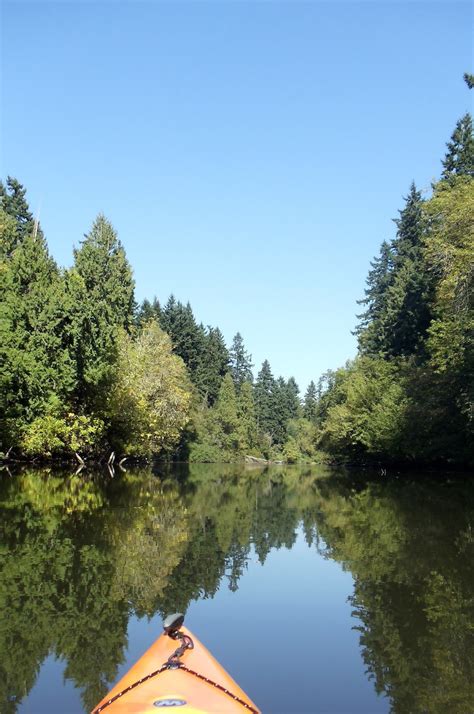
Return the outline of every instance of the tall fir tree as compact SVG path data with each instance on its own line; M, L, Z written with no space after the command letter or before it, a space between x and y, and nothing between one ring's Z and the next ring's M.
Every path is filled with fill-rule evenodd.
M261 432L268 435L273 438L275 430L275 390L276 384L268 360L265 360L257 377L254 390L254 396L258 427Z
M151 303L146 297L142 302L138 309L136 318L136 322L138 327L142 327L151 321L155 320L160 324L160 319L161 309L160 304L156 296Z
M0 218L1 246L0 272L2 277L0 335L0 386L1 431L3 440L17 441L24 426L60 400L64 400L75 385L75 367L68 348L64 327L65 313L64 284L60 273L48 250L45 240L41 232L25 234L11 254L4 249L5 241L10 245L12 234L22 230L21 220L19 230L17 219L3 212Z
M72 341L78 369L78 380L77 399L89 406L103 404L113 375L116 353L117 334L120 327L129 332L133 326L135 308L133 275L123 247L111 223L100 213L79 248L74 249L74 268L68 273L67 281L72 313Z
M238 332L234 337L229 353L230 357L230 369L237 392L238 392L244 382L253 382L252 365L252 356L246 351L243 340L242 335Z
M231 376L228 372L223 379L220 387L218 397L213 410L213 415L217 429L217 438L221 449L225 452L237 452L239 447L239 435L238 431L239 423L237 409L237 399L234 384Z
M171 295L161 312L160 318L161 326L171 337L175 353L181 357L189 370L191 379L201 394L205 392L205 387L202 383L202 368L205 357L206 333L202 324L198 326L189 301L185 306Z
M312 422L315 422L317 418L317 406L318 402L317 397L317 389L313 380L309 384L304 397L303 414L304 418Z
M377 354L383 350L384 337L381 327L381 320L386 310L387 291L392 282L393 276L393 255L391 247L387 241L382 241L379 256L372 261L366 282L365 297L357 303L366 307L365 311L358 316L359 322L354 333L358 337L359 349L362 353L370 353Z
M359 348L362 354L374 355L378 354L386 357L407 356L420 353L431 318L430 306L431 290L431 281L423 266L423 202L420 193L412 182L404 207L400 212L400 217L394 220L397 226L396 237L389 246L385 241L382 245L380 256L373 264L367 280L366 298L360 303L367 305L367 309L360 317L361 322L356 330L359 338Z
M407 356L423 353L423 345L431 319L431 306L432 281L424 263L424 249L423 238L424 234L423 205L421 194L412 182L404 209L400 213L400 218L395 220L397 228L397 236L393 243L393 280L387 291L387 309L384 316L382 328L385 336L385 351L390 357Z
M244 381L241 385L240 390L237 396L237 411L238 421L239 443L241 452L246 454L258 448L258 434L255 405L253 390L253 385L248 381Z
M469 89L473 89L474 87L474 75L469 73L464 73L463 77Z
M0 207L5 213L13 218L15 222L15 230L9 242L9 247L5 246L6 253L10 256L14 248L21 244L25 237L36 233L41 239L43 237L39 223L35 227L35 222L26 199L26 190L22 184L15 178L8 176L5 185L0 180Z
M208 326L205 337L203 356L198 368L198 373L196 377L196 381L199 386L200 390L207 399L209 405L212 405L216 401L223 378L229 370L229 353L227 349L223 335L219 328L215 328Z
M272 406L273 418L273 436L275 443L281 445L286 441L287 435L287 427L290 420L298 417L300 411L299 388L293 376L286 382L283 377L279 377L276 381L273 392Z
M457 123L450 140L447 144L447 153L442 163L444 168L442 174L442 178L448 180L454 176L465 175L474 176L474 142L472 116L467 112Z

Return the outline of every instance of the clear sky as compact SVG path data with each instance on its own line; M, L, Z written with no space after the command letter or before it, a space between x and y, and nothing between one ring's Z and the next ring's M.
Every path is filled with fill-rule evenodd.
M469 2L308 2L292 1L138 2L2 2L2 91L1 176L13 175L26 185L32 209L38 211L54 258L64 267L72 263L72 245L77 245L99 211L104 212L117 229L134 269L137 299L156 296L164 302L172 291L181 301L190 301L199 321L221 327L228 342L240 330L257 367L268 357L275 375L295 376L302 388L328 368L336 368L355 354L354 325L369 265L382 240L394 237L394 222L412 180L428 192L432 180L440 175L440 161L457 119L470 107L471 96L461 77L472 65L472 11Z

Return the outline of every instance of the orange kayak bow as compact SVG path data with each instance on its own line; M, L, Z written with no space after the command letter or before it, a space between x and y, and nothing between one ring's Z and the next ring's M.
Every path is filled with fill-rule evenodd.
M95 708L91 714L157 714L161 710L173 708L178 714L246 714L260 714L259 709L191 632L183 627L184 615L176 614L167 618L164 623L164 631L149 649Z

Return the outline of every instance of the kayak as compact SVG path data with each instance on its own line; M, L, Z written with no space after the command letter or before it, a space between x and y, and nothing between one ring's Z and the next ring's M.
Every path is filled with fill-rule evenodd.
M198 639L183 625L184 616L178 613L167 618L164 622L164 631L146 652L93 710L92 714L155 714L161 709L176 708L177 714L242 714L246 712L261 714L257 707Z

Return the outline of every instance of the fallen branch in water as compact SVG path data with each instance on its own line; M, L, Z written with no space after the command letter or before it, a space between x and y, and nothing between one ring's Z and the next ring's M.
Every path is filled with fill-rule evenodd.
M80 455L76 452L75 451L75 455L78 461L81 466L85 466L85 462Z

